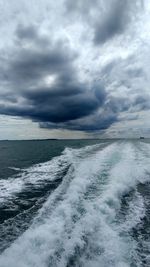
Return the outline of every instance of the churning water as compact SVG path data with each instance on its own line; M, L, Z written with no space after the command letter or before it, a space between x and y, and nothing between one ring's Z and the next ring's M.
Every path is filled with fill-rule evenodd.
M0 267L120 267L146 267L150 266L150 144L145 142L137 141L116 141L112 142L108 141L100 142L96 144L90 145L78 144L78 148L67 147L58 155L45 162L43 162L26 167L20 164L21 168L17 167L9 166L9 169L17 172L9 177L1 177L0 183Z

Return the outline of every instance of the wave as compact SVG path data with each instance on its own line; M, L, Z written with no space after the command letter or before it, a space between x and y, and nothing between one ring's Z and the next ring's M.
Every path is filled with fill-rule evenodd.
M35 165L27 169L20 169L19 168L20 172L17 176L13 176L7 179L1 179L0 182L0 202L3 202L12 197L15 197L15 194L20 192L26 189L31 186L40 187L43 183L56 180L59 175L66 167L68 163L67 164L67 160L64 156L60 156L55 158L48 162L40 164Z
M94 152L97 149L99 149L106 145L106 143L102 143L100 144L89 146L87 146L81 149L76 149L72 150L71 148L66 148L60 156L56 157L51 160L50 161L34 165L28 168L24 169L17 168L13 167L8 167L10 168L19 171L19 174L8 178L9 179L0 179L0 204L1 204L9 199L9 200L14 197L15 198L17 194L30 188L31 186L35 188L39 188L46 183L48 183L56 180L60 178L60 176L64 174L65 170L69 167L70 164L72 164L71 158L72 152L73 150L74 158L75 158L79 160L90 153Z
M58 157L49 162L29 168L26 173L22 176L25 181L23 185L31 183L39 187L49 179L56 180L59 172L63 173L63 177L62 181L59 185L46 199L42 205L29 228L2 253L0 257L0 267L47 267L51 266L60 267L95 267L99 266L104 267L113 266L111 267L148 266L145 254L145 263L138 249L138 241L134 235L134 229L142 227L143 221L146 215L146 208L145 199L139 189L139 184L144 185L150 181L150 160L145 155L148 145L138 144L127 142L114 142L116 143L98 146L100 145L78 149L73 149L67 148L60 157ZM68 172L63 172L68 165ZM141 240L142 244L144 244L145 240Z

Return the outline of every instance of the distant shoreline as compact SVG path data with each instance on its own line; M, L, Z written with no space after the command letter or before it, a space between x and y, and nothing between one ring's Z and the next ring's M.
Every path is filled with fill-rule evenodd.
M0 142L4 142L5 140L5 142L16 141L70 141L77 140L81 141L86 140L84 141L89 140L101 140L99 141L104 140L141 140L139 141L144 140L150 139L150 137L144 137L142 140L140 137L134 138L130 137L132 138L123 138L119 137L117 138L69 138L71 139L67 138L62 139L58 138L54 138L40 139L1 139Z

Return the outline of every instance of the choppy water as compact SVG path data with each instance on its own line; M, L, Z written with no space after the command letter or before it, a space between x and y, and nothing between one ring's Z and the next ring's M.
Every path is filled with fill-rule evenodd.
M110 267L150 267L150 143L142 141L121 141L109 141L81 142L52 142L49 146L44 143L40 144L31 156L31 150L34 146L33 142L30 146L24 145L26 151L30 151L30 161L26 162L25 158L20 156L20 160L11 167L13 153L9 153L7 166L1 166L1 173L5 173L0 180L0 267ZM17 146L21 146L20 148L23 154L23 144L13 144L14 154ZM6 153L1 148L1 157L6 160ZM11 145L5 143L4 147L9 150ZM16 172L8 176L10 170ZM41 148L42 153L43 157L38 154Z

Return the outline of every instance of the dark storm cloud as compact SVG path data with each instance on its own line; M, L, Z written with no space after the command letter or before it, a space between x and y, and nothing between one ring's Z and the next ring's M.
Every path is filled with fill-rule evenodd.
M89 132L96 131L100 131L108 129L112 124L118 121L118 115L120 111L124 111L127 110L126 104L125 103L123 104L124 99L118 98L119 99L112 98L108 100L108 95L101 89L96 85L95 88L94 92L95 92L96 99L99 99L99 102L95 111L96 112L89 112L88 116L83 117L82 115L74 120L70 117L69 120L60 122L59 124L55 124L52 122L41 122L40 125L41 128L47 128L51 129L55 127L56 128L83 131ZM89 96L88 101L92 101L92 96L90 92ZM128 102L128 106L129 108L129 104Z
M27 115L33 119L41 121L50 121L56 123L64 122L65 121L74 120L90 114L97 110L104 103L105 97L105 92L101 88L101 92L98 97L94 89L88 92L86 90L84 85L77 84L69 84L65 83L58 84L54 86L50 90L46 88L39 88L33 91L24 91L23 95L27 102L25 117ZM20 109L17 114L20 115Z
M117 116L116 114L104 112L101 114L96 114L96 113L93 115L83 119L83 118L74 121L64 122L66 123L61 123L58 125L54 125L53 123L47 122L41 122L40 125L41 128L46 128L53 129L55 126L55 128L64 129L74 130L81 131L89 132L106 130L108 128L114 123L118 121Z
M102 69L100 74L107 77L107 81L104 85L100 82L90 82L90 86L85 80L81 82L77 62L79 55L70 46L69 42L65 39L51 38L45 35L41 34L37 26L23 26L20 23L15 32L14 41L15 39L16 48L6 55L1 56L0 77L0 85L2 89L0 92L0 114L19 116L32 119L34 121L39 122L40 127L58 129L62 128L65 129L85 131L89 132L107 129L114 123L118 121L118 117L121 112L125 112L132 108L132 112L142 109L147 105L145 100L142 100L141 95L136 95L131 99L121 96L114 96L109 92L105 90L107 83L111 84L117 76L118 86L124 83L124 86L128 86L126 81L136 79L139 75L143 75L140 68L126 70L121 60L112 61ZM126 76L119 79L119 75L122 68ZM127 65L133 63L129 61ZM118 70L115 69L118 65Z
M16 32L16 43L19 43L19 49L12 58L5 60L8 78L7 81L7 88L8 92L1 94L1 98L3 98L3 104L0 104L0 113L8 115L19 116L30 118L35 121L53 123L53 127L56 128L56 124L58 125L65 122L64 127L73 128L67 122L72 121L91 115L104 105L106 97L106 93L103 87L92 84L92 88L87 88L87 84L79 81L77 70L74 65L77 55L74 51L70 49L69 45L64 41L59 40L55 42L49 42L49 46L48 44L43 51L42 39L47 43L45 37L41 36L40 35L35 27L24 27L20 24ZM79 128L82 130L82 124ZM48 80L52 78L52 82Z

